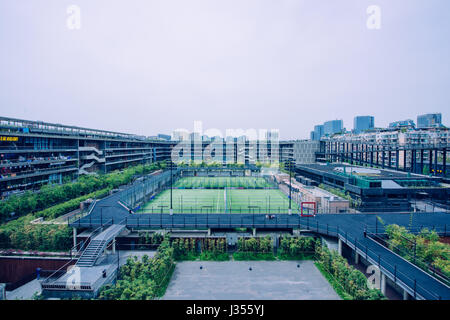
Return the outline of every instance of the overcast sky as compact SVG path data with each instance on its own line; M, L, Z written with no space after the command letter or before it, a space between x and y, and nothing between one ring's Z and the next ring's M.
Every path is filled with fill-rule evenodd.
M14 117L147 135L170 133L177 128L193 129L194 120L202 120L204 128L280 129L280 138L307 138L314 125L333 119L343 119L346 129L353 129L353 117L357 115L374 115L376 126L387 126L390 121L417 117L420 113L441 112L444 124L450 125L450 0L160 0L34 0L0 0L0 115ZM381 10L381 30L371 30L366 27L368 5L378 5ZM72 30L67 27L67 8L74 4L80 8L81 28Z

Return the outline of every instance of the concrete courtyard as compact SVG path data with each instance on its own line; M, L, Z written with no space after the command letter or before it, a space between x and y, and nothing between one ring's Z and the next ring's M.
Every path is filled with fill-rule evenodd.
M328 282L321 274L312 261L240 261L218 262L194 261L190 262L181 262L177 263L173 276L163 299L168 300L186 299L201 300L228 300L232 299L251 300L255 299L272 300L336 300L340 299Z

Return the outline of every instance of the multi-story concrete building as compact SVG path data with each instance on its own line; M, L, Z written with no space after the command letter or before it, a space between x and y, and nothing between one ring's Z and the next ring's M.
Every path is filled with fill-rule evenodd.
M152 140L145 137L129 134L42 122L0 117L0 194L4 196L12 192L37 188L44 183L60 183L66 178L73 179L82 174L104 173L138 164L145 164L170 158L170 151L175 143L163 140Z
M415 124L413 120L409 119L404 120L396 121L390 123L389 125L389 129L395 129L402 128L411 129L415 128Z
M335 134L340 133L344 130L343 124L343 120L332 120L324 123L323 128L325 137L326 136L330 136Z
M356 116L354 119L354 127L353 132L356 133L360 133L364 131L369 130L374 128L374 117L372 116Z
M314 140L319 141L324 134L324 129L323 125L318 125L314 126L314 131L311 132L311 140Z
M417 118L417 127L420 128L442 127L442 117L441 113L433 113L429 114L419 115Z
M294 141L284 141L280 142L280 162L285 162L291 160L296 164L308 164L316 162L316 154L320 149L320 142L311 140L296 140Z
M448 148L450 145L450 131L446 128L440 128L414 129L407 129L403 128L394 130L386 129L379 129L361 133L359 134L349 133L322 138L322 142L321 157L329 161L344 161L389 168L398 170L409 171L413 173L421 173L428 172L434 175L446 175L446 165L450 159L447 153Z

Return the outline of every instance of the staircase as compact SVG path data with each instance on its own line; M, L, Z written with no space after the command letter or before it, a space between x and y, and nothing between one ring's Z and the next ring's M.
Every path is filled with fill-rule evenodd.
M108 227L96 235L92 239L77 261L76 266L81 267L90 267L94 266L98 258L103 255L104 251L108 244L126 227L124 224L113 224Z
M94 160L100 163L104 163L106 161L105 158L101 158L97 157L94 153L80 157L84 160Z
M89 146L85 147L81 146L79 147L79 151L89 151L97 153L98 155L102 155L103 153L104 152L100 150L93 146Z
M79 170L79 174L82 174L93 175L97 173L93 171L91 172L90 172L85 169L92 167L95 163L95 161L91 161L90 163L87 163L80 167Z
M76 264L79 267L90 267L94 265L98 257L102 254L106 244L106 240L91 240L91 241L82 254L78 260Z

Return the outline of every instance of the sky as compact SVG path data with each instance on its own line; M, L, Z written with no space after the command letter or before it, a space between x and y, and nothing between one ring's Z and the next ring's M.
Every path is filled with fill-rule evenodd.
M0 0L0 115L10 117L146 135L167 134L178 128L193 130L194 121L202 121L203 129L279 129L281 139L307 139L313 126L328 120L343 119L346 129L353 129L353 118L358 115L371 115L375 117L375 127L384 127L394 120L417 119L417 114L441 112L444 125L450 125L450 0L150 0ZM380 29L368 29L367 20L373 16L366 8L375 4L380 10ZM79 16L67 9L72 5L79 9Z

